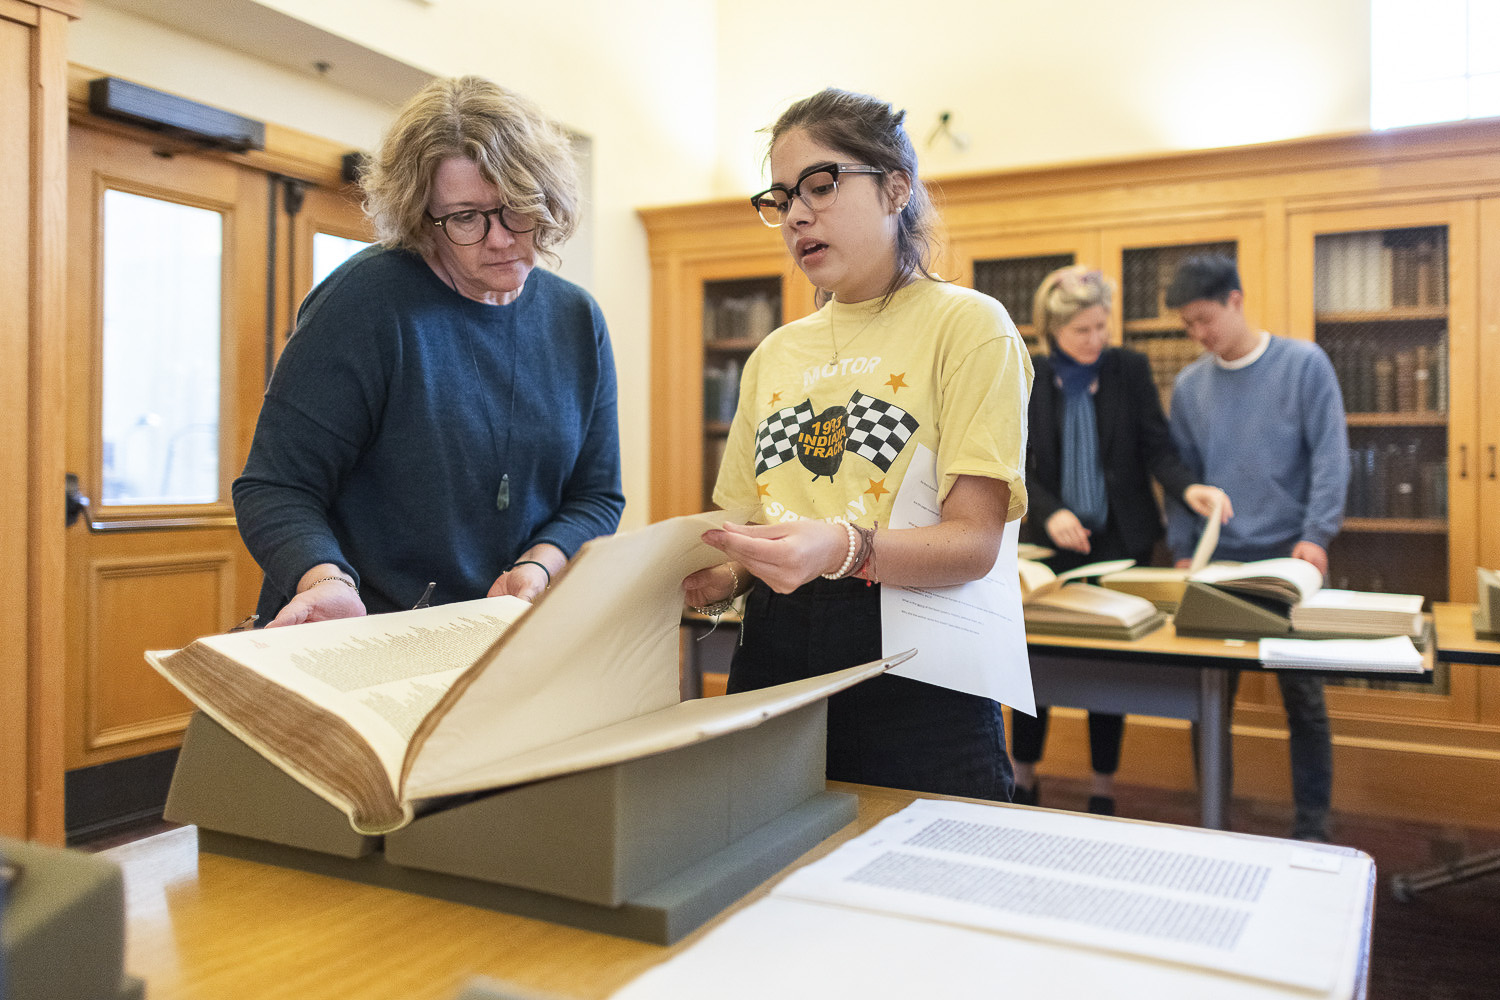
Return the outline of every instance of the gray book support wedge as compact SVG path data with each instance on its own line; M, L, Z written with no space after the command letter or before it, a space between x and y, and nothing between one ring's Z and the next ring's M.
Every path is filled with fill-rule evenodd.
M1235 639L1253 639L1269 637L1288 637L1292 634L1289 615L1209 584L1190 580L1186 585L1174 622L1177 634L1184 636Z
M360 836L342 814L202 713L195 714L184 740L165 813L167 820L198 825L200 850L314 872L660 944L674 943L856 817L856 798L825 789L826 699L750 727L667 752L481 795L420 816L406 827L382 838Z

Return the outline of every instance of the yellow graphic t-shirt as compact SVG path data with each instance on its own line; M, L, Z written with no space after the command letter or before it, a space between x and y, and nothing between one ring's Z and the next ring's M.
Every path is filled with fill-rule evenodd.
M1027 405L1033 374L1030 358L1010 317L998 301L973 290L921 278L902 289L882 311L877 300L857 304L829 303L816 313L776 330L751 354L742 373L739 400L712 499L723 508L756 504L762 523L808 518L847 521L869 527L888 524L893 500L919 443L935 452L941 502L961 474L999 479L1010 484L1009 521L1025 514L1024 464Z

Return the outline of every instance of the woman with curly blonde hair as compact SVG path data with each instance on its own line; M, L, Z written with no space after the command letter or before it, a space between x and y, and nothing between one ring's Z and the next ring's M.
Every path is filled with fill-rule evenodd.
M552 260L577 227L580 196L568 135L522 96L473 76L433 81L402 108L360 182L380 242L352 257L310 293L268 387L246 468L232 491L241 534L266 575L258 610L263 622L278 625L410 608L434 581L433 604L506 594L532 599L585 541L616 529L621 509L615 373L607 327L589 293L535 264L538 253Z

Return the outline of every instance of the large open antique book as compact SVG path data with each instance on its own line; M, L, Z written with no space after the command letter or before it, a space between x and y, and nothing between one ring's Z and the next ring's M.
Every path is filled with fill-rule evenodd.
M587 543L535 606L506 596L369 617L205 637L176 652L148 652L147 660L209 716L307 787L347 813L355 830L374 835L400 828L429 800L504 787L656 753L755 724L880 672L900 657L744 695L679 704L679 631L683 576L721 560L723 555L700 541L701 532L735 516L722 511L674 519Z

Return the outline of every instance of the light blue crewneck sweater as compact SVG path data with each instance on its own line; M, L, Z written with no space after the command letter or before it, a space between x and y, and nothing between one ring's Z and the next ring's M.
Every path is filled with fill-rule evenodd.
M1342 522L1349 477L1347 428L1341 395L1332 365L1321 348L1309 342L1273 336L1263 354L1245 368L1227 369L1208 353L1178 374L1171 403L1170 429L1183 461L1199 481L1225 489L1235 516L1222 527L1216 558L1243 561L1289 555L1298 541L1306 540L1327 548ZM1190 556L1203 521L1178 501L1169 504L1168 543L1177 559Z

